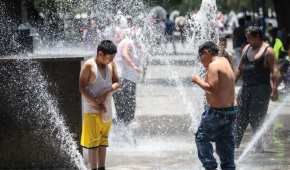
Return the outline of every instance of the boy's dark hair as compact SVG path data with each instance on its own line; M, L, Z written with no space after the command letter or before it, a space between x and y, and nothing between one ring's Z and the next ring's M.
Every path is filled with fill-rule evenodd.
M264 34L262 28L258 26L249 26L246 31L247 34L249 34L254 37L260 37L262 40L264 38Z
M97 52L98 52L102 51L104 54L108 54L112 55L117 53L117 48L116 46L112 41L108 40L105 40L101 41L97 48Z
M199 46L199 50L198 51L200 57L205 49L209 51L208 52L212 54L213 55L218 55L219 51L219 49L217 45L213 42L212 41L208 41Z

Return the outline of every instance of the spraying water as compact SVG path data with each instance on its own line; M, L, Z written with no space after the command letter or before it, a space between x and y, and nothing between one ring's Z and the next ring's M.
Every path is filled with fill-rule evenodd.
M156 44L161 39L157 40L163 35L160 31L160 21L154 16L148 16L149 10L141 1L128 0L116 1L105 0L99 1L87 1L86 5L91 12L90 17L96 19L98 29L103 30L95 37L98 42L104 39L110 39L116 41L116 37L111 33L117 33L121 29L127 30L129 27L126 19L132 17L133 22L137 28L135 39L141 44L145 58L152 56L154 51L161 50ZM47 124L50 128L50 133L55 134L55 139L61 143L61 149L65 154L69 156L71 162L79 169L85 169L82 157L77 149L77 145L65 124L59 110L56 106L56 102L48 92L46 80L41 72L41 66L38 64L35 65L28 62L23 67L27 72L18 83L24 88L26 97L32 94L33 98L27 99L28 105L35 104L32 108L35 113L34 117L38 120L40 126ZM216 4L216 0L203 0L201 6L200 11L187 21L193 26L189 28L194 33L187 37L189 43L188 48L194 49L194 53L193 57L196 61L197 47L205 41L212 40L217 41L218 34L215 29ZM182 97L182 101L186 107L187 112L191 114L194 109L192 126L196 127L203 103L203 92L199 89L193 88L197 97L194 104L186 95L186 91L182 84L179 73L170 68L171 65L168 61L166 64L172 72L170 78L174 80L177 86L177 90ZM49 48L40 48L35 54L45 55L49 54L58 55L70 54L72 53L80 55L88 52L80 48L76 49L75 47L64 48L66 44L59 42L53 49ZM196 64L193 71L196 74L203 74L200 64ZM37 110L47 110L47 115L39 115ZM22 66L18 66L20 71ZM88 53L92 54L93 50ZM14 98L12 99L18 101Z
M1 68L1 72L5 73L8 78L4 80L6 83L6 91L4 95L9 105L18 111L16 117L18 121L25 121L33 127L33 132L36 136L40 135L44 138L42 142L59 150L58 154L59 154L69 161L71 165L81 170L85 170L84 162L82 157L78 150L78 146L68 128L57 106L57 101L48 91L48 83L43 75L40 63L31 60L27 58L25 59L18 59L18 61L12 64L7 63L7 67Z
M191 28L186 32L192 32L192 35L187 35L188 43L188 48L192 48L195 62L193 70L193 74L199 75L204 78L205 72L203 67L197 58L198 54L198 47L202 44L207 41L213 41L217 43L219 38L218 31L216 25L217 9L216 0L203 0L201 4L200 9L196 14L192 14L191 18L187 21ZM192 119L192 129L196 129L200 119L200 115L203 108L205 102L204 93L200 88L192 87L195 92L195 103L194 107L190 107L195 109Z
M269 116L265 121L259 130L255 135L251 141L249 143L240 156L237 162L240 163L251 150L259 140L268 130L277 116L279 116L279 115L284 107L285 107L287 101L289 101L290 97L290 95L287 95L284 99L279 105Z

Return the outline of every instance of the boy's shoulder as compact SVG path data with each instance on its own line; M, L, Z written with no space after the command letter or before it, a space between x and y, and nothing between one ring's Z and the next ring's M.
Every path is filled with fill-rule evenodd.
M112 71L113 69L117 69L115 68L117 67L115 62L113 61L108 64L108 68Z
M84 61L84 66L92 66L95 62L94 57L92 57Z

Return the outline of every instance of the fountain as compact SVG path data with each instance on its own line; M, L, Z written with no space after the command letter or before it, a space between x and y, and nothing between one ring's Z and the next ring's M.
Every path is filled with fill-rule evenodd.
M63 113L67 113L68 108L62 108L64 104L77 102L79 98L75 95L71 95L71 101L63 100L60 104L60 94L56 99L51 93L52 89L55 85L49 84L48 80L55 80L60 77L55 75L51 78L52 71L46 67L50 64L43 62L30 59L20 59L14 60L10 58L8 59L1 59L1 76L2 82L0 86L1 90L1 126L3 130L1 134L4 137L9 136L1 140L1 168L22 168L45 167L50 162L50 168L70 167L74 167L78 169L85 169L83 163L82 157L78 151L78 147L73 135L64 120ZM66 115L71 119L70 122L75 120L74 126L81 124L77 122L80 116L72 116ZM72 78L68 78L67 81L72 82ZM56 87L60 90L65 90L61 87ZM57 80L58 85L61 85L59 80ZM56 64L54 68L60 68ZM19 151L23 152L25 154L19 154ZM75 133L79 130L74 129ZM10 148L8 150L4 146Z
M243 161L248 153L253 149L255 145L269 129L272 125L274 120L281 114L282 109L284 109L287 102L289 101L290 97L289 95L285 97L280 105L271 112L273 113L269 113L269 115L265 120L261 127L256 133L251 141L247 144L245 149L244 149L242 153L239 157L237 161L239 163Z
M132 17L136 32L135 40L142 46L143 62L148 64L147 74L144 83L138 83L136 121L130 128L120 127L114 127L110 137L111 141L108 156L109 169L115 170L126 169L162 169L166 170L175 169L201 169L201 165L197 160L197 153L195 153L194 135L193 133L198 125L204 102L203 93L199 88L191 86L191 74L204 74L202 67L196 60L198 46L209 39L217 42L218 36L215 25L216 9L216 0L203 0L199 12L188 18L187 22L190 26L186 36L188 42L184 48L190 55L175 56L171 55L161 55L168 50L157 44L162 40L162 34L156 28L159 22L148 16L150 9L140 0L124 0L120 1L114 0L90 0L85 5L90 12L86 16L97 19L98 26L104 31L96 36L97 41L104 39L116 40L113 33L129 27L126 19ZM5 56L0 59L0 89L1 117L0 121L1 127L0 144L1 158L0 168L28 168L56 169L60 168L86 170L78 145L81 121L81 100L78 90L78 76L82 60L95 54L95 46L87 47L85 43L74 43L61 41L55 42L53 47L43 40L33 54L20 54L16 56ZM246 149L239 159L241 161L281 110L277 109ZM20 151L26 154L19 154Z
M50 169L57 168L66 168L85 169L84 162L77 145L79 137L80 125L80 98L77 85L77 79L81 60L94 54L94 48L89 50L80 44L79 48L64 42L54 43L56 47L46 46L39 47L31 54L21 54L14 56L1 57L1 72L0 76L3 81L0 85L1 93L1 111L3 119L1 119L1 126L5 127L2 135L9 136L9 134L14 134L18 135L1 141L2 160L0 166L4 168L30 168L41 167ZM156 153L161 157L163 151L175 151L179 149L184 150L187 154L188 158L187 163L197 158L192 158L194 151L190 144L182 142L183 139L190 142L193 135L189 126L196 127L195 116L200 114L200 109L196 110L193 117L192 114L194 107L192 101L187 93L192 88L184 87L184 82L179 78L182 73L175 71L172 67L175 63L165 59L164 63L167 69L172 70L165 82L173 83L177 90L173 100L177 100L175 97L181 98L181 109L185 105L184 114L158 116L158 114L146 118L141 116L136 119L142 120L143 125L149 126L148 130L136 129L132 137L138 137L136 146L132 148L123 147L119 150L115 147L122 145L125 141L119 140L117 144L112 141L112 153L123 152L126 148L131 152L141 152L145 154ZM102 16L98 22L108 32L118 25L120 20L111 20L114 18L119 18L131 16L141 31L136 38L138 42L142 42L144 56L146 56L146 60L152 60L153 52L161 49L156 47L156 37L161 37L161 33L156 30L156 23L152 22L152 18L145 15L150 10L140 1L107 1L88 1L88 7L90 5L91 17ZM209 24L205 21L200 23L199 28L204 27L208 32L204 34L195 34L190 42L189 48L194 48L199 44L215 35L211 28L206 26ZM208 10L207 6L210 5L210 10L215 7L215 1L204 0L202 4L200 13L195 17L195 24L200 20L208 20L212 21L213 18L203 18L206 17L213 17L203 10ZM4 148L9 144L17 145L20 140L22 144L14 150ZM108 38L113 40L112 34L99 34L97 39ZM179 140L175 141L174 135L180 133L180 129L182 133ZM152 167L161 167L163 165L153 161ZM172 149L178 143L184 143L183 147ZM29 156L16 156L19 150ZM202 106L199 103L201 95L195 100L196 106ZM117 132L119 129L115 129L112 134L112 139ZM173 139L174 143L166 142L167 139ZM186 80L185 84L190 85L190 81ZM191 70L186 77L191 77ZM74 84L70 90L65 89ZM210 31L211 37L206 36ZM39 44L46 44L45 40ZM142 112L147 112L150 110L142 110ZM154 114L154 109L150 111ZM190 120L194 121L193 125ZM163 124L158 123L160 120ZM139 135L135 134L140 131ZM152 79L149 75L148 79ZM31 146L35 146L32 150Z

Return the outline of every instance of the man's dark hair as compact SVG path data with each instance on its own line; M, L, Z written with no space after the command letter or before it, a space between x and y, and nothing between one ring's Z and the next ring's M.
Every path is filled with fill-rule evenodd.
M212 41L208 41L199 46L199 51L198 49L199 56L201 56L204 50L208 50L209 53L213 55L218 55L219 51L219 49L217 45L213 42Z
M116 54L117 50L117 47L116 46L112 41L108 40L104 40L98 45L97 49L97 53L98 52L102 51L104 54L109 54L111 55Z
M264 38L264 34L262 28L258 26L249 26L246 31L247 34L249 34L254 37L259 37L263 39Z

